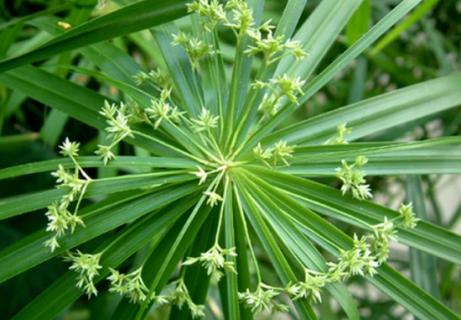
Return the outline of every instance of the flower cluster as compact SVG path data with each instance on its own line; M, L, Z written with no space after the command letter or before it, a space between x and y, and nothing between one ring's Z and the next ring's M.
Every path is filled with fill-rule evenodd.
M191 312L193 319L203 317L205 316L204 309L205 309L204 305L198 305L194 303L182 278L181 278L175 282L176 286L174 290L169 293L166 297L166 300L173 304L177 306L181 309L185 303Z
M283 312L287 311L287 306L276 301L275 302L275 298L281 293L283 289L278 288L269 286L259 282L258 286L254 292L252 292L248 289L242 293L238 293L238 296L242 303L254 313L256 314L264 311L275 312L279 311Z
M413 213L413 208L412 203L404 204L402 203L400 206L399 211L401 219L402 220L400 224L403 228L409 228L411 229L416 227L417 223L420 219L416 218L414 211Z
M182 46L188 55L193 70L197 71L199 66L199 62L203 59L216 53L212 45L208 44L201 40L183 32L179 32L178 34L173 35L173 40L172 44L175 46Z
M292 55L297 59L301 59L305 57L306 53L301 46L299 41L290 40L286 40L283 35L275 36L273 32L274 26L268 21L259 26L255 26L253 12L245 0L228 0L225 7L216 0L196 0L188 5L188 11L196 13L202 18L202 25L206 31L211 32L221 23L225 26L233 30L239 40L242 36L248 36L251 40L253 44L248 47L244 52L249 55L263 54L265 65L269 65L277 61L286 55ZM190 55L189 50L187 49L189 38L183 35L179 35L175 37L174 43L179 43L184 46ZM195 45L196 49L202 54L204 52L208 53L213 48L206 48L206 44ZM179 36L179 41L175 38ZM192 61L196 60L191 58Z
M182 264L187 266L199 263L207 270L207 274L211 276L212 281L217 282L221 279L223 275L223 271L236 273L234 262L230 261L226 261L226 257L233 257L237 256L234 248L225 249L221 248L218 244L216 244L206 252L202 253L199 257L190 257Z
M394 223L385 217L383 222L377 225L371 226L372 232L359 237L354 233L352 249L346 250L340 250L338 261L327 263L328 267L325 272L311 270L306 268L303 281L288 284L288 286L284 288L271 287L260 283L254 292L247 291L238 294L241 301L255 313L263 311L276 311L281 308L282 309L286 307L277 303L274 299L281 294L285 293L293 300L304 298L314 303L321 302L321 291L328 283L340 282L344 281L350 277L355 275L366 276L374 276L377 272L377 268L387 260L389 252L389 242L396 239L396 231ZM402 223L397 225L406 229L406 224Z
M100 156L103 160L105 165L111 160L115 159L115 155L112 151L112 148L116 145L122 140L127 137L133 137L133 134L129 125L129 114L128 109L126 105L122 103L118 106L115 104L111 104L106 100L103 107L99 113L106 118L106 122L109 126L105 129L108 133L108 138L112 140L110 145L98 145L98 149L95 153Z
M156 86L159 88L169 88L171 87L170 78L167 73L162 72L160 69L156 69L158 70L152 70L147 73L142 71L139 72L135 75L133 77L135 84L139 86L147 82L151 82Z
M111 282L111 286L109 289L110 292L115 292L121 295L128 297L131 303L141 303L147 300L149 291L143 280L141 275L142 271L142 267L130 273L126 274L121 273L114 269L110 268L111 275L107 279Z
M223 200L222 196L215 191L206 191L205 190L204 195L208 197L206 203L211 207L217 206L218 202L222 202Z
M237 32L237 31L242 35L246 34L254 25L254 21L253 14L252 10L248 6L247 2L239 0L231 0L226 3L226 10L230 11L225 26L230 28Z
M349 142L346 140L346 136L351 133L351 129L347 127L347 123L345 123L338 125L337 128L336 136L326 141L326 144L346 144Z
M293 103L298 103L297 96L303 93L302 87L305 82L298 77L292 78L285 74L280 76L277 76L268 82L256 81L253 85L254 88L261 89L267 89L267 90L258 108L259 111L264 113L265 115L272 116L276 115L280 109L282 100L285 97Z
M98 293L93 281L95 277L99 275L99 270L103 267L99 264L102 253L94 254L85 254L77 250L76 253L69 253L64 259L72 263L72 265L68 268L78 273L77 279L78 279L76 286L84 290L88 297L95 295L95 297Z
M208 131L209 130L216 127L218 123L219 117L220 116L215 116L211 114L209 110L205 108L202 108L201 112L197 118L195 118L191 119L194 128L196 132Z
M268 65L272 64L287 55L291 55L298 60L303 59L307 54L302 48L299 41L293 40L289 40L287 41L283 35L278 36L274 36L273 31L274 27L268 21L267 23L262 24L259 29L249 29L247 33L254 41L254 45L249 46L249 48L244 52L249 55L255 55L261 53L264 58L264 63ZM263 33L267 34L264 38Z
M188 12L195 12L203 18L202 23L203 27L210 33L220 22L226 21L226 14L223 5L217 0L197 0L187 4Z
M91 179L80 166L77 161L79 149L79 143L71 142L67 137L61 146L59 146L61 154L71 159L75 167L74 171L68 171L61 165L58 166L58 170L51 174L56 178L57 187L69 191L61 197L59 201L53 202L47 209L46 215L48 222L46 230L54 233L53 237L45 241L45 246L50 248L53 253L60 246L58 239L65 235L68 229L72 234L78 225L85 227L84 222L77 214L79 206L88 185ZM77 200L73 213L70 212L70 204ZM83 176L83 180L80 176Z
M378 224L373 227L373 235L370 236L371 248L375 254L375 257L378 263L381 264L387 260L389 253L389 244L390 240L396 240L396 232L394 223L385 217L383 223Z
M290 166L289 165L288 159L293 157L294 147L289 145L284 141L278 141L273 147L269 147L264 149L260 143L253 149L254 156L259 159L269 166L273 165L277 165L281 160L286 166Z
M343 185L341 186L341 190L343 194L348 193L346 192L351 191L353 197L357 199L362 200L367 199L373 197L369 186L366 182L365 178L365 174L362 168L368 161L367 157L361 156L357 156L354 164L350 165L344 160L342 160L342 166L336 169L337 173L337 177L342 181Z
M163 120L178 123L180 122L182 113L176 106L172 106L168 101L170 97L171 93L171 89L162 89L160 96L160 98L151 100L151 106L145 110L148 117L155 120L154 127L157 130Z
M380 263L376 260L375 253L381 256L381 252L372 252L368 240L368 236L363 236L359 238L356 234L354 234L352 250L341 250L338 262L336 263L329 262L329 278L335 281L340 281L349 277L357 275L363 276L367 275L372 276L376 273L376 269Z
M285 290L290 297L294 300L302 298L306 298L315 302L321 302L321 296L320 291L326 284L329 279L325 273L315 271L305 268L305 279L293 285L289 285Z

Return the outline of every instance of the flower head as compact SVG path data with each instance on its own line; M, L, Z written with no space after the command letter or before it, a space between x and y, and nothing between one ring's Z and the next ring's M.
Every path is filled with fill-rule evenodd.
M297 96L298 95L303 93L302 87L306 81L300 80L299 76L295 78L290 78L287 74L285 74L281 76L277 76L274 81L275 83L283 94L288 97L289 100L294 103L298 103Z
M289 164L288 159L293 157L294 147L289 145L284 141L280 140L282 141L277 142L274 147L272 152L273 154L273 160L274 164L278 163L279 160L283 162L284 164L288 166Z
M216 127L219 119L219 116L213 116L208 109L204 108L202 108L201 112L198 118L192 119L193 124L196 131L199 132L205 131Z
M134 271L130 273L126 274L121 273L114 269L110 268L111 275L107 279L111 282L110 292L115 292L125 296L129 298L130 302L135 303L141 303L147 300L149 291L143 280L141 275L142 271L142 268L139 268Z
M115 159L115 155L112 151L112 147L111 146L103 145L99 145L96 147L98 147L96 151L95 152L96 155L100 156L100 157L103 161L104 165L107 165L109 161Z
M208 174L202 167L198 166L197 167L198 170L192 173L199 179L199 185L203 184L207 179L208 175Z
M286 291L293 299L305 298L312 299L313 302L321 302L321 297L320 292L322 288L326 285L328 279L325 274L307 269L305 269L305 277L304 281L299 282L293 285L288 287Z
M67 136L66 138L62 144L58 147L62 150L60 152L63 156L72 157L78 157L79 147L80 144L76 142L71 142Z
M217 202L222 202L223 200L222 196L217 193L213 191L206 191L205 190L204 195L208 196L208 199L206 203L210 206L213 207L219 203Z
M389 255L389 244L390 240L396 240L396 231L394 228L394 224L385 217L384 222L373 226L373 235L369 238L371 238L371 247L378 263L381 264L386 261Z
M94 254L85 254L77 250L74 254L70 252L68 254L64 259L72 263L69 269L74 271L78 273L77 280L78 278L77 287L82 288L89 297L92 295L97 295L97 290L93 282L94 278L99 275L99 270L103 267L99 264L102 253Z
M186 34L184 32L180 32L180 33L173 35L173 39L172 44L176 46L182 46L187 53L192 66L192 70L198 70L199 62L206 57L215 54L215 50L214 50L213 46L199 39Z
M192 258L188 258L182 265L190 265L194 264L198 262L207 270L207 274L211 276L211 279L215 282L219 281L223 275L223 270L231 272L236 273L235 267L233 261L226 261L226 257L234 257L237 255L234 248L225 249L221 248L218 244L216 244L206 252L202 253L199 257Z
M277 297L280 293L273 288L262 284L259 284L256 290L252 292L248 289L242 293L238 293L239 298L246 307L251 309L252 312L256 314L261 312L265 310L270 311L274 309L285 309L285 306L275 301L275 297Z
M411 202L407 204L401 204L399 210L400 216L402 219L401 225L402 227L411 229L416 227L417 223L420 219L418 219L413 211L413 207Z
M210 32L219 23L226 20L226 16L223 5L217 0L197 0L187 4L188 12L194 12L198 14L205 19L202 23L206 31Z
M351 191L353 197L362 200L373 197L369 186L366 182L365 177L365 173L360 169L369 161L363 156L357 156L354 164L350 165L344 160L341 161L341 167L336 169L337 173L337 176L343 183L341 190L343 194L348 193L346 192Z

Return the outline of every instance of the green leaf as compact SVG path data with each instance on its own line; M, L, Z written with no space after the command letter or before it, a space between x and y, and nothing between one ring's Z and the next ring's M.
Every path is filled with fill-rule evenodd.
M271 175L269 170L264 169L264 174L252 167L252 175L256 174L268 182L265 188L271 189L271 195L277 194L280 203L291 212L294 220L301 226L305 226L305 234L311 238L332 254L339 255L339 249L348 250L352 244L352 239L331 224L321 218L292 199L290 193L287 193L287 185L291 184L294 189L300 189L304 190L304 186L295 184L287 179L280 180L280 176L276 179L272 177L268 179ZM384 263L378 270L378 274L373 277L367 277L367 279L380 289L421 319L459 319L455 314L421 289ZM285 184L284 189L278 190L272 186L277 186L276 180ZM325 245L327 241L317 241L325 237L332 245ZM399 236L401 235L403 230L399 230ZM311 201L318 201L316 198Z
M146 0L132 4L90 21L68 31L62 35L55 38L46 44L37 49L17 57L6 60L0 61L0 72L2 72L27 64L47 58L55 54L74 49L133 32L141 30L174 20L186 14L185 4L185 0L160 0L154 1Z
M292 76L298 76L302 79L308 79L322 60L331 46L354 12L363 0L338 1L334 0L323 0L294 35L293 40L300 41L303 48L308 54L301 64L296 62L294 57L288 56L281 60L277 69L276 74L281 74L286 73Z
M416 284L434 297L440 300L440 293L437 282L437 275L436 259L432 256L416 249L410 248L410 256L411 278ZM418 218L422 220L428 220L425 203L424 194L422 190L421 180L417 177L407 177L406 185L407 193L406 199L413 204L413 210Z
M105 121L98 111L103 105L105 100L110 100L105 97L91 90L79 86L73 83L31 66L25 66L12 71L0 74L0 83L8 87L19 91L43 103L66 113L72 117L89 125L102 130L106 128ZM158 143L153 143L152 140L141 137L137 137L136 139L128 138L126 140L153 152L162 155L176 153ZM152 130L149 130L150 136L153 137Z
M362 170L368 175L391 175L414 174L436 174L461 173L461 167L459 163L461 159L461 137L444 137L442 138L423 141L402 143L390 142L364 143L356 143L341 145L325 145L302 147L296 148L295 154L289 167L277 167L282 172L303 176L336 176L336 168L340 167L341 161L354 162L358 154L365 156L369 161Z
M177 220L182 215L191 207L193 203L190 196L186 201L182 201L179 205L175 204L169 206L159 214L148 216L123 230L120 235L114 236L115 240L108 245L105 243L94 252L98 252L107 248L101 260L101 264L106 266L94 282L97 283L104 279L109 273L108 267L116 268L124 261L137 251L149 243L153 244L158 242ZM62 276L32 301L13 318L16 319L51 319L80 297L84 292L76 287L75 272L69 271Z
M107 167L112 168L123 168L121 169L140 168L146 169L153 168L180 169L196 169L197 164L190 160L179 158L155 157L125 156L117 156L117 158L107 164ZM32 162L12 167L0 169L0 180L38 173L55 171L60 163L65 169L76 167L75 166L71 159L65 158L49 160L36 162ZM100 158L95 156L82 156L78 158L79 165L83 168L102 167L105 165Z
M224 310L225 318L239 320L240 318L240 309L238 297L238 275L232 272L225 272L224 279L220 284L224 293L221 294ZM232 188L226 188L227 192L224 196L224 214L224 242L225 248L236 248L236 239L234 217L235 213L233 199L234 197ZM236 263L237 259L234 257L228 257L229 261ZM246 249L238 252L240 254L246 255ZM222 299L224 295L225 299Z
M70 9L75 4L68 2L70 3L65 3L58 6L52 6L51 8L44 10L36 12L32 14L16 18L14 18L8 21L0 23L0 30L1 30L5 29L14 25L19 25L23 23L42 16L46 16L63 11L66 11Z
M152 30L152 33L162 54L164 60L167 66L173 82L176 89L179 94L180 104L184 109L188 111L193 115L197 115L204 104L203 97L203 93L199 84L197 76L193 72L188 57L183 49L172 45L172 35L179 32L179 29L173 24L169 24Z
M297 278L294 272L286 259L269 227L263 219L262 215L264 214L263 208L258 205L241 182L239 182L239 195L241 199L246 216L259 238L265 251L268 255L271 262L277 273L277 274L283 285L296 282ZM303 319L317 319L317 318L311 306L304 300L298 300L294 302L297 310Z
M406 30L419 20L423 18L434 6L438 4L439 0L426 0L412 13L403 21L377 43L370 51L370 55L373 56L377 54L383 50L387 46L394 41Z
M303 179L280 173L265 168L253 166L250 171L260 174L269 183L293 195L302 200L303 204L311 209L330 217L370 230L370 226L380 223L387 217L390 219L398 217L399 213L390 209L368 201L360 201L349 196L342 196L340 191L332 188L309 180ZM406 229L399 229L399 241L405 244L449 261L457 263L461 263L461 236L455 234L447 230L424 221L420 221L416 228L410 230Z
M310 241L290 219L289 214L281 206L286 206L283 195L273 189L266 189L267 183L253 175L250 180L243 175L241 179L245 179L251 194L260 207L264 208L264 212L267 213L266 218L276 233L287 247L295 254L300 261L303 268L307 268L318 271L327 271L327 266L325 260L320 253ZM346 287L341 284L329 284L326 288L339 303L346 313L349 319L360 319L356 304ZM285 209L290 211L290 206Z
M158 173L153 173L133 174L122 176L98 179L91 181L88 186L83 198L89 198L112 193L138 189L141 190L153 190L166 184L173 184L195 179L191 174L187 174L175 172L160 172ZM68 192L64 189L49 190L36 192L30 194L13 196L8 198L4 198L0 199L0 220L6 219L14 216L40 209L45 208L53 202L58 200Z
M168 281L173 271L186 251L191 246L192 242L211 210L210 206L202 207L206 197L202 195L196 204L193 210L182 227L176 235L165 257L161 260L156 272L152 280L147 282L150 289L150 293L156 292L160 292L163 287ZM151 302L145 302L138 310L136 314L136 319L143 319L143 317L148 310L148 306ZM148 262L146 265L149 266Z
M289 39L294 32L303 12L307 2L307 0L288 0L282 15L276 29L276 35L284 35L285 39Z
M326 68L310 81L307 84L303 95L299 100L300 106L304 103L326 84L340 71L346 67L351 61L357 57L401 18L417 5L422 0L409 0L402 2L374 26L361 38L342 54ZM247 143L245 150L249 150L264 138L273 130L291 115L297 107L296 105L290 105L285 107L274 117L259 129ZM326 12L331 9L326 8ZM305 34L306 38L310 34ZM313 46L317 43L313 42ZM314 25L316 29L318 27Z
M155 210L173 202L197 190L197 185L194 183L160 189L153 197L151 192L125 198L112 197L110 203L104 203L92 210L80 209L80 214L86 225L86 228L79 228L71 235L64 236L60 242L61 247L52 253L43 244L50 236L46 231L40 231L29 236L21 240L0 252L0 283L39 264L44 262L80 244L84 243L121 225L134 221ZM13 264L16 268L10 268Z
M309 119L275 132L262 141L266 144L272 143L282 139L290 143L301 144L319 144L324 142L335 135L336 127L345 122L352 131L347 140L355 140L386 129L458 106L461 102L461 92L459 88L461 81L461 74L457 73L448 76L424 82L359 102Z
M371 13L371 3L370 5L371 0L364 0L357 10L352 16L347 25L346 36L348 45L352 45L355 42L364 34L368 31L370 23Z

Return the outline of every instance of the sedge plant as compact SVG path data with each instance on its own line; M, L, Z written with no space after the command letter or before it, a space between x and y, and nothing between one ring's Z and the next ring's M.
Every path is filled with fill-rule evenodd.
M59 147L62 160L45 161L29 169L20 166L0 170L2 178L47 171L56 179L56 189L45 192L41 200L31 206L17 206L31 195L2 201L3 219L46 206L46 227L0 253L1 277L3 281L52 258L60 258L69 270L14 317L18 319L49 319L83 295L92 300L107 294L119 296L112 319L145 319L157 309L170 309L170 317L244 319L280 313L299 319L321 319L325 297L335 299L348 319L360 319L360 311L347 285L358 278L367 281L420 319L458 319L454 312L388 264L393 242L398 242L456 264L461 262L461 237L422 219L409 200L394 210L375 203L369 177L375 175L460 173L460 137L449 137L413 142L381 141L360 142L356 140L391 127L460 105L460 74L449 75L357 103L288 125L288 118L343 68L421 1L404 0L325 69L314 75L317 65L361 2L324 0L297 30L301 12L295 12L305 1L290 0L278 24L262 20L263 1L228 0L197 0L164 2L148 7L157 15L190 15L192 28L179 29L173 22L150 30L162 59L152 71L118 65L130 76L121 76L106 66L116 67L115 61L101 59L94 51L114 52L124 59L132 58L107 43L82 51L86 58L101 66L102 72L74 68L122 91L123 99L110 99L32 66L19 67L0 75L0 82L102 130L104 138L93 148L94 156L83 156L78 137L66 138ZM52 55L53 48L95 30L108 27L97 21L114 22L103 16L73 30L27 55L0 62L0 68L11 69L47 54ZM221 34L231 34L236 44L231 66L224 61ZM136 16L148 0L106 14L110 18ZM31 90L26 78L47 80L60 89ZM91 167L120 169L125 174L102 178L92 174ZM133 144L141 154L119 155L120 145ZM444 159L427 163L426 156L437 153ZM343 224L355 226L354 233L343 232ZM62 97L62 92L76 93L70 100ZM252 61L259 60L259 67L252 73ZM330 177L321 184L316 177ZM98 34L86 41L98 41ZM221 312L213 311L218 302Z

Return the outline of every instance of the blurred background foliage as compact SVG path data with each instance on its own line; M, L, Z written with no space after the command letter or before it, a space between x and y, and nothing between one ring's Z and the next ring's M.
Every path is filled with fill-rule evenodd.
M427 0L415 11L326 86L303 106L291 121L302 119L389 91L460 70L461 38L461 0ZM57 158L56 145L67 136L82 142L82 154L91 154L101 137L98 131L40 103L0 86L0 168L35 161ZM45 0L5 0L0 2L0 58L11 57L41 45L58 32L135 1L124 0L112 1L77 0L73 1ZM65 266L56 258L0 285L0 319L8 319L61 274L65 271ZM461 210L459 193L461 182L452 177L422 176L422 185L425 198L420 207L432 221L453 230L460 230ZM447 135L459 135L461 130L461 108L453 108L448 111L380 133L379 140L418 139ZM84 73L76 73L69 66L76 66L90 70L95 68L92 62L86 59L79 50L60 54L38 64L57 75L93 89L117 100L124 99L123 94L106 82ZM400 0L366 0L323 61L320 70L341 53L374 23L389 12ZM383 319L401 319L406 316L406 311L368 287L363 279L354 279L350 287L358 301L364 320L369 315L381 314ZM437 272L437 286L432 293L456 312L461 312L461 279L459 267L449 262L435 261L436 269L427 272ZM149 32L138 32L110 41L131 56L146 70L153 68L160 58ZM105 293L87 302L85 296L61 315L65 319L103 319L114 309L118 299L115 295ZM32 213L0 222L0 250L31 232L44 227L46 222L43 214ZM0 181L0 196L5 197L52 187L55 181L47 174L36 174L20 178ZM377 199L393 208L402 199L405 189L412 188L411 179L373 177L371 181L374 190L380 190ZM277 22L286 4L286 0L266 0L265 18ZM408 253L403 247L395 247L390 261L410 273ZM230 35L222 34L222 50L230 66L234 44ZM343 318L338 308L330 305L326 296L321 311L328 319ZM141 151L123 144L119 154L139 154ZM309 0L303 14L307 17L319 1ZM94 175L105 176L115 175L114 169L102 169ZM187 29L189 20L182 18L181 25ZM352 226L348 233L354 232Z

